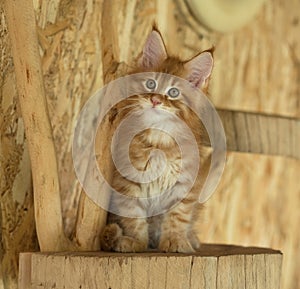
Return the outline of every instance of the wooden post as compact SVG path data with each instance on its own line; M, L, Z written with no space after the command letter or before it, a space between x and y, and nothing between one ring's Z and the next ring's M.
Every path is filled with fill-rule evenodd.
M194 255L182 254L167 254L155 252L134 254L126 254L97 252L85 253L31 253L31 279L29 287L22 287L22 283L28 281L28 276L22 275L20 279L19 288L42 288L46 289L55 288L72 289L76 288L87 289L131 289L135 288L160 289L172 289L176 288L191 289L279 289L282 257L281 252L269 249L223 245L213 245L203 244L201 251ZM20 264L28 261L21 255Z
M41 251L58 251L73 248L64 233L62 222L60 195L56 155L54 145L52 131L47 108L37 37L35 18L32 0L17 0L13 1L5 0L5 10L10 38L11 38L12 50L20 105L25 128L31 163L34 189L34 201L36 228Z

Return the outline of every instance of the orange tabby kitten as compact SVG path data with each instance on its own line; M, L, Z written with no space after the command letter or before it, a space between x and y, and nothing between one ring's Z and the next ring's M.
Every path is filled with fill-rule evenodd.
M118 192L131 197L148 197L165 192L169 192L163 202L170 202L170 209L161 214L152 215L151 210L155 211L154 207L159 207L162 203L136 202L124 202L112 196L111 205L115 208L121 206L129 212L137 212L137 214L146 217L136 218L125 217L110 213L108 215L108 223L101 235L101 248L106 251L135 252L145 251L149 248L156 248L165 252L182 252L186 253L196 251L200 245L195 224L201 205L198 200L203 182L203 176L198 174L191 188L182 199L180 192L186 190L191 179L190 170L181 171L181 152L179 147L172 136L177 134L186 139L183 145L188 152L185 162L186 168L195 166L195 153L200 154L201 134L201 124L195 113L181 101L185 97L188 103L193 103L193 96L187 96L182 94L175 81L171 79L171 84L166 80L167 91L165 95L155 94L159 79L145 79L144 84L149 93L141 95L132 96L118 104L115 109L121 117L125 117L130 113L135 113L140 123L147 124L149 128L137 134L130 143L129 154L132 165L139 171L146 171L150 165L159 170L164 163L165 167L163 174L150 182L142 183L135 182L121 175L117 169L115 170L112 185ZM170 74L187 80L195 87L204 91L206 90L213 65L212 51L204 51L188 61L183 61L177 57L172 57L168 55L162 38L159 32L155 29L149 34L135 72L160 72ZM197 151L191 146L187 135L178 124L178 119L186 123L193 133L197 144ZM122 161L128 153L122 146L122 135L115 149L117 157ZM162 130L167 126L169 131L173 131L171 136L159 129L150 128L155 123L161 125ZM152 151L157 149L164 152L164 159L158 154L153 156ZM139 113L140 108L144 108L144 113ZM168 115L162 113L164 110Z

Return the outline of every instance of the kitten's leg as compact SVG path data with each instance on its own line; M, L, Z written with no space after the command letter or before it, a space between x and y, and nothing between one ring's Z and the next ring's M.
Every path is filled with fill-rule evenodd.
M148 247L148 225L146 217L146 212L142 202L133 198L129 198L124 201L124 198L120 198L118 194L112 195L110 203L110 209L115 212L119 212L119 215L109 213L108 225L104 229L101 235L101 244L102 249L107 251L128 252L138 252L145 251ZM141 191L140 186L131 182L117 174L116 174L113 181L114 181L113 186L118 192L122 192L122 194L129 197L137 197L141 196ZM126 211L138 216L145 216L145 218L133 218L123 217L126 213Z
M119 220L120 226L116 223L109 224L105 227L100 239L101 241L101 246L102 250L106 251L129 252L138 252L145 251L148 246L148 225L145 219L138 219L120 218Z
M165 214L161 229L161 236L159 244L159 250L166 252L175 252L190 253L195 251L189 239L188 233L190 226L192 213L192 202L185 203L185 200L184 200L174 208Z
M101 250L106 251L114 251L117 242L120 237L122 237L123 233L123 231L117 223L107 224L103 231L100 237Z
M123 229L123 237L120 237L116 245L115 250L121 252L139 252L147 250L148 246L148 224L146 218L121 218L120 224Z

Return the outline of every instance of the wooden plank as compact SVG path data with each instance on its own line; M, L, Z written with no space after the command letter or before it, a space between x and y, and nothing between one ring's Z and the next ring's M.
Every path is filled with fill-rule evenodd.
M103 289L112 288L116 289L155 288L214 289L239 288L255 289L262 288L279 289L282 257L281 252L265 248L245 247L225 245L213 245L203 244L201 250L194 254L172 254L153 251L142 253L131 253L125 254L106 252L32 253L32 275L31 286L25 289L42 288L46 289L55 288L75 289L74 288ZM21 255L22 261L26 253Z
M229 110L217 110L222 121L225 132L227 144L227 149L231 151L272 155L277 155L299 159L300 159L300 119L284 117L280 116ZM207 136L205 135L204 144L208 145L209 141Z

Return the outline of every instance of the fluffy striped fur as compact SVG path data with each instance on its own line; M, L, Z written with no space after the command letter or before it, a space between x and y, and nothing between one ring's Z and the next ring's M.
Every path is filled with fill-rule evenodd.
M167 164L164 174L149 183L138 183L128 180L126 176L121 175L118 170L115 170L112 185L117 191L127 196L138 197L147 197L162 193L170 189L173 193L162 202L174 203L180 196L180 192L186 189L191 179L190 172L194 167L194 156L196 152L190 149L189 136L181 130L175 115L190 127L197 142L200 155L202 156L201 143L201 124L197 116L181 101L184 96L189 103L196 101L182 94L178 99L172 99L165 95L159 95L148 92L149 94L132 96L116 105L115 110L121 119L132 113L141 122L151 127L154 123L161 129L167 128L172 131L172 136L179 135L185 140L183 145L189 153L185 161L188 168L179 179L181 164L181 154L178 146L172 137L160 130L150 128L136 135L131 142L129 153L132 164L138 171L146 171L150 166L160 168L162 161L161 157L151 155L151 151L158 149L165 153ZM101 235L101 248L106 251L131 252L145 251L149 248L156 248L165 252L193 252L199 248L198 231L196 221L202 206L197 201L205 175L203 163L200 163L201 171L191 189L188 193L178 204L168 211L155 216L142 218L128 218L109 213L108 222ZM206 51L187 61L183 61L177 57L168 57L161 35L156 29L150 33L138 62L137 68L133 72L147 72L151 71L168 73L186 79L199 89L206 90L213 63L211 51ZM129 211L135 211L146 216L157 206L162 204L139 202L137 206L133 207L131 202L122 202L116 198L111 198L111 206L117 207L121 206ZM126 138L126 134L121 134L118 141L119 145L114 149L122 167L122 160L126 158L127 153L122 146L122 138ZM176 83L167 82L163 85L176 87ZM161 115L162 110L170 112L169 116ZM154 105L153 98L158 104Z

